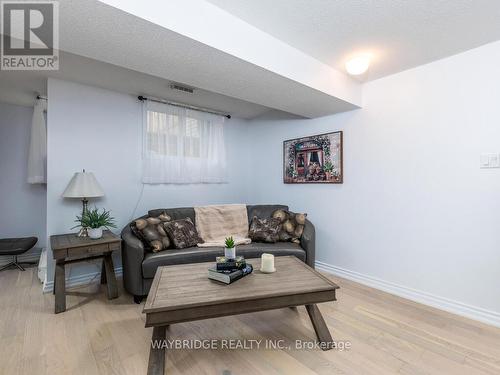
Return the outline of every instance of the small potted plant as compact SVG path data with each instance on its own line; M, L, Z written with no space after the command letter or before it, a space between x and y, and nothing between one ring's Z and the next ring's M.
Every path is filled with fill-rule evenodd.
M326 177L326 179L329 180L331 179L332 173L334 169L334 168L333 164L329 161L328 161L324 163L323 170L324 170Z
M235 248L235 244L234 240L232 236L225 238L225 249L224 253L225 257L231 259L235 259L236 255Z
M97 208L95 208L85 212L81 217L77 216L76 222L79 224L72 228L82 227L83 228L87 228L88 236L93 239L98 239L102 237L103 233L103 228L108 229L112 228L116 228L114 218L110 216L110 211L107 211L103 208L101 213Z

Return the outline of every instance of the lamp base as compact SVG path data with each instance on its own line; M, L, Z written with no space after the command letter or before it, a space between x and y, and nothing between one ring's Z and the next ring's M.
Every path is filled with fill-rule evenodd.
M82 218L85 216L88 211L88 201L86 198L82 198ZM88 232L86 227L82 227L77 235L77 237L88 237Z

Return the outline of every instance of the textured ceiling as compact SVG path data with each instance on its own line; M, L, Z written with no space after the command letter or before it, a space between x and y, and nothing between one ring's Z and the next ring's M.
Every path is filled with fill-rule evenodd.
M361 101L361 85L344 74L239 19L205 0L171 0L164 2L153 0L107 0L107 3L95 0L66 0L59 2L59 48L66 53L60 58L60 72L5 72L0 74L0 99L8 97L29 102L33 91L44 91L46 76L80 82L131 94L143 93L223 111L243 118L252 118L271 108L306 117L318 117L359 108ZM195 95L174 93L168 86L171 80L196 88Z
M70 53L86 57L161 78L183 83L198 88L275 109L306 117L317 117L358 108L357 104L352 103L281 75L257 65L126 12L94 0L66 0L60 3L60 48Z
M170 18L160 17L154 22L95 0L66 0L60 2L60 33L61 49L71 53L62 55L60 72L0 72L0 100L31 101L34 91L44 91L47 76L71 80L132 94L147 94L224 111L243 118L252 118L272 108L307 117L316 117L357 108L359 104L356 100L339 95L339 87L349 87L349 82L330 76L337 69L342 69L346 58L351 54L360 51L374 52L375 60L365 79L369 80L429 62L500 38L500 0L413 0L409 1L383 0L364 1L356 0L275 0L271 2L260 0L192 0L188 2L144 0L139 6L156 14L169 14ZM233 48L225 51L223 43L210 44L210 38L196 38L196 33L186 34L167 23L162 26L162 21L174 18L189 31L197 29L218 41L225 39ZM174 92L168 88L170 80L199 88L194 95ZM201 5L207 6L194 23L185 23ZM172 12L186 3L189 11L172 16ZM166 5L170 6L171 12L155 11ZM245 36L242 25L251 29ZM246 59L239 52L254 58ZM286 69L272 70L280 65ZM271 47L280 45L279 52ZM287 55L287 49L297 52Z
M46 94L47 90L47 77L62 79L99 87L135 96L142 95L167 99L173 101L212 109L231 114L236 117L250 119L260 115L270 110L269 108L205 90L197 89L191 94L170 89L171 82L167 80L102 62L63 52L60 55L60 71L0 71L0 101L27 106L34 105L35 93Z
M370 70L363 80L371 80L434 61L500 39L500 0L301 0L207 0L258 28L298 49L335 68L343 70L345 61L353 54L366 51L373 54L374 59Z

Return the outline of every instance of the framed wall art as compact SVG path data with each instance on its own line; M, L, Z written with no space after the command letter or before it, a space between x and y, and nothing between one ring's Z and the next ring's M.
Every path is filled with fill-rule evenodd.
M343 183L343 135L342 131L328 133L283 141L284 164L283 169L284 183Z

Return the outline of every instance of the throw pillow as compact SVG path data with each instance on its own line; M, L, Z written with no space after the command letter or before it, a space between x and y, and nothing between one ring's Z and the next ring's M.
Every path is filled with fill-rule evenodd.
M170 240L164 228L164 223L172 220L169 216L164 213L157 217L148 217L135 220L130 225L132 231L143 243L148 251L156 252L170 248Z
M185 219L183 219L167 222L164 224L164 228L171 239L176 249L181 249L189 247L194 247L199 243L203 243L203 240L199 237L198 233L194 224L189 217Z
M307 214L303 213L295 213L279 209L273 212L272 217L280 221L281 225L281 229L279 233L279 241L290 241L296 243L300 243L300 239L303 233Z
M249 237L255 242L265 242L274 243L279 240L279 232L281 227L280 220L276 218L270 218L262 219L254 216L251 223L249 231Z

